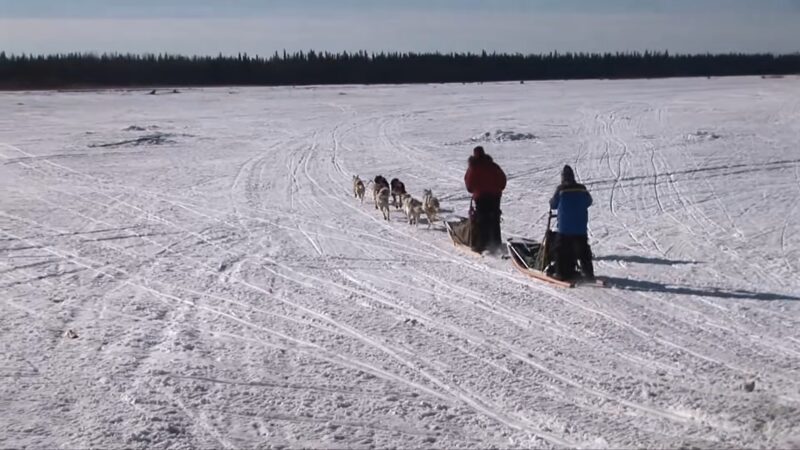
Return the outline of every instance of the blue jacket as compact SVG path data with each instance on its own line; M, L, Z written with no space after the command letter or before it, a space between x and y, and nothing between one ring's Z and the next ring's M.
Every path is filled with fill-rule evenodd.
M588 209L592 204L592 198L584 185L580 184L566 184L558 187L554 195L550 201L550 208L558 211L558 233L571 236L587 236L588 214Z

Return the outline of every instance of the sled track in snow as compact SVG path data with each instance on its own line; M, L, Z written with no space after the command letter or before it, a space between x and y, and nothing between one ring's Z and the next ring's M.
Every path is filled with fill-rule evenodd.
M676 419L683 421L687 419L676 415L672 415L658 412L651 408L641 408L634 404L622 401L622 403L629 407L638 408L661 417ZM588 390L591 394L604 396L598 392ZM564 378L560 378L556 376L555 378L561 381L565 380ZM550 372L545 372L544 372L550 375L554 375ZM535 366L541 370L541 366ZM611 397L603 397L606 398L611 399ZM526 362L530 363L530 359Z
M530 447L787 446L800 406L797 396L800 343L793 335L800 320L796 271L799 171L797 163L767 171L744 169L794 159L780 152L792 138L774 124L791 124L800 103L788 80L729 79L712 81L674 80L554 84L281 89L253 89L218 104L219 90L197 90L150 105L132 95L119 101L145 111L164 132L186 134L185 142L128 152L93 152L81 146L85 123L96 123L95 139L116 143L132 118L92 110L91 96L43 96L54 118L43 118L35 138L2 132L0 177L7 196L0 200L0 283L10 294L0 305L9 323L7 342L16 390L0 389L8 404L6 446L184 445L235 448L257 445L302 446ZM563 291L517 276L505 260L456 253L440 229L408 227L393 208L391 222L382 221L369 198L362 205L351 196L351 175L400 177L415 196L430 187L456 215L469 205L459 173L472 147L446 145L482 130L524 128L540 136L536 143L515 142L484 145L511 176L504 200L504 234L537 238L541 233L542 209L564 163L570 161L595 198L591 227L598 272L613 279L612 288ZM193 95L199 102L214 102L228 126L179 106ZM720 139L686 139L698 133L698 122ZM46 428L27 432L24 419L35 415ZM81 395L71 410L58 409L74 392ZM76 140L61 150L50 143L65 137ZM740 103L757 82L761 95ZM739 386L756 379L755 391L747 394ZM77 331L77 339L62 338L65 327ZM263 106L269 104L271 120L261 121ZM6 129L27 129L24 121ZM536 97L535 107L519 100Z
M674 419L684 420L687 418L673 415L659 413L651 408L643 408L643 410L664 417L670 417ZM661 339L655 339L658 341L680 349L688 353L698 355L680 346ZM599 314L606 318L624 326L624 324L615 319L614 319L607 315L596 311L592 311ZM646 337L653 338L653 337L633 327L632 329ZM325 190L312 178L310 178L314 184L318 186L323 191ZM627 403L626 406L637 408L636 404ZM713 359L709 359L709 361L719 364L723 364L718 361ZM599 396L599 393L590 391L589 392ZM461 262L469 261L465 258L462 258ZM329 193L326 194L331 198L335 197ZM406 234L406 235L416 240L416 238ZM371 216L370 219L378 220ZM393 227L391 231L397 231ZM345 204L345 206L350 206L349 204ZM383 226L389 227L387 224ZM703 356L699 355L697 356L701 357Z
M319 184L314 178L309 175L308 177L312 182L314 184L322 190L322 188ZM331 198L335 198L334 196L329 193L328 192L328 196ZM323 280L319 280L317 281L321 281ZM349 205L350 204L346 205L349 206ZM308 173L307 174L308 176Z

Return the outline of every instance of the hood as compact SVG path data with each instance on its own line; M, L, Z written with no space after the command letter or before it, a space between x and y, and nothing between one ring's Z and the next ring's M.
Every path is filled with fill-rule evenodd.
M576 182L575 175L573 169L569 165L565 165L562 171L561 176L561 183L566 185L575 184Z

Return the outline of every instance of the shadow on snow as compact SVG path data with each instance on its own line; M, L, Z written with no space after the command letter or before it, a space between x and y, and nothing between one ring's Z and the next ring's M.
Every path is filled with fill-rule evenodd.
M717 298L750 300L769 301L785 300L798 301L800 297L783 294L756 292L741 290L728 290L711 287L705 288L697 288L689 286L670 285L654 282L612 277L603 277L611 286L619 289L642 292L658 292L671 294Z
M699 264L697 261L675 260L671 260L662 258L655 258L632 255L608 255L593 258L596 261L608 261L623 262L643 264L664 265L676 265Z

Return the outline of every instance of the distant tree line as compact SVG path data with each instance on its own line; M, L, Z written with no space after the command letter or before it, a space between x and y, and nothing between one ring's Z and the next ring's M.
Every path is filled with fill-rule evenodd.
M322 53L309 52L277 53L269 57L247 55L206 57L202 56L189 57L169 54L95 54L79 53L48 55L9 55L0 51L0 88L11 89L159 86L361 84L479 82L562 79L638 78L756 75L783 75L800 73L800 53L779 55L769 54L671 54L667 52L591 53L508 54L486 53L372 53L363 52Z

